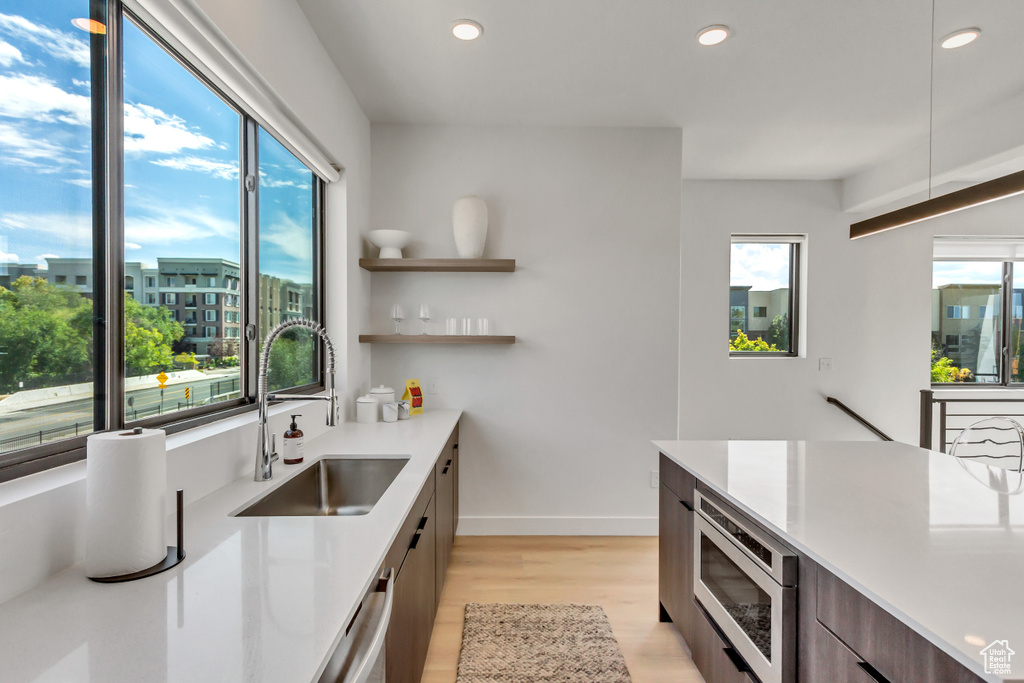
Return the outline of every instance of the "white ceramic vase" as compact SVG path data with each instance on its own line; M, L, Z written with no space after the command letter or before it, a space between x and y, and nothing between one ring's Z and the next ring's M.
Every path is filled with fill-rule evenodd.
M460 258L478 258L482 256L486 239L488 224L488 216L487 207L483 199L478 196L471 195L459 198L454 204L452 220L453 224L453 231L456 248Z

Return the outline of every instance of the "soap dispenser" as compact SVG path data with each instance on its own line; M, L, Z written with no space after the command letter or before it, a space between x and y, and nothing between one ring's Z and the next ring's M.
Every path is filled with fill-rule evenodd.
M303 461L304 453L304 434L298 427L296 418L303 415L300 414L296 415L291 415L291 423L289 429L283 434L283 462L287 465L299 464Z

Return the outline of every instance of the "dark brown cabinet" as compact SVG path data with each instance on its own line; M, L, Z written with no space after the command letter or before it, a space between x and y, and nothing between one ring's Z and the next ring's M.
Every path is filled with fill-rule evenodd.
M434 588L435 568L435 534L437 521L435 517L435 497L431 497L415 532L403 564L395 578L393 603L391 619L386 639L386 666L388 683L415 683L420 681L429 644L435 612Z
M453 546L457 520L455 512L457 503L457 489L456 480L458 468L457 455L458 428L456 427L441 453L435 465L437 527L436 531L435 612L439 604L446 576L450 554Z
M693 623L697 608L693 600L693 533L692 504L695 479L662 455L660 470L661 484L659 494L659 580L660 620L673 622L685 640L691 643Z
M394 593L391 618L386 637L386 683L418 683L421 678L457 524L458 479L458 430L456 426L386 556L386 566L395 568Z
M981 679L912 629L865 596L823 568L817 567L817 618L822 626L856 655L858 661L853 666L872 674L868 680L893 681L912 683L934 681L949 683L980 683ZM815 662L830 655L815 642ZM853 677L835 680L862 680Z

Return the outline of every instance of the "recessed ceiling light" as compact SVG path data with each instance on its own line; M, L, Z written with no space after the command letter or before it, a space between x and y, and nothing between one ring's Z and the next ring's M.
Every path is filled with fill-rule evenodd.
M75 18L71 20L72 25L80 29L94 34L105 35L106 33L106 26L100 22L86 18Z
M716 45L724 41L730 34L729 28L724 25L713 25L704 28L699 31L697 35L698 42L702 45L707 46Z
M478 22L466 19L460 19L453 24L452 29L453 35L460 40L469 41L477 39L483 33L483 27Z
M978 636L969 634L965 635L964 639L968 644L973 645L979 647L983 647L986 645L986 641L982 638Z
M978 28L967 28L959 30L944 37L941 41L941 47L947 49L952 49L964 46L974 41L979 37L981 30Z

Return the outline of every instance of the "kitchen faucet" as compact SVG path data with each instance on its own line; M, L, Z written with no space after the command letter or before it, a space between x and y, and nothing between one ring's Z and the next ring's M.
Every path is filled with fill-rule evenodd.
M260 359L257 389L258 393L258 419L259 425L254 481L266 481L272 478L272 461L276 459L276 453L272 453L268 420L269 403L273 400L295 401L300 400L328 400L327 426L335 426L337 422L338 405L335 387L335 350L333 342L321 325L305 318L285 320L272 329L266 337ZM272 344L281 333L295 326L305 327L318 334L325 344L327 353L328 395L322 396L280 394L269 394L268 389L268 368Z

